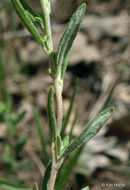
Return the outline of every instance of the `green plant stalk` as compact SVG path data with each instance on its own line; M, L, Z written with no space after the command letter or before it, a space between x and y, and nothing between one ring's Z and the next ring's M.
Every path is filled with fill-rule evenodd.
M63 110L62 96L63 82L60 78L60 77L56 76L58 77L53 81L54 83L54 87L56 96L57 112L57 123L58 133L60 133L61 128L62 124ZM49 42L48 45L49 45L48 49L49 53L53 52L53 48L52 35L50 23L50 12L49 8L50 10L49 4L47 7L48 0L40 0L43 12L45 24L45 28L46 34L49 38Z
M55 143L52 143L52 164L50 177L48 189L46 190L54 190L54 186L55 186L56 179L59 169L61 166L63 162L63 160L57 160L56 155Z
M62 95L63 85L63 81L59 78L61 77L57 77L54 81L54 85L56 97L57 111L57 125L58 133L59 135L61 130L62 124L63 112L63 108Z
M58 170L58 165L56 160L55 151L55 145L56 144L52 143L52 165L50 178L48 190L54 190L54 187L57 174Z
M62 95L63 83L61 79L57 78L53 81L56 96L57 112L57 133L60 134L62 123L63 108L62 99ZM55 183L58 171L61 165L62 161L57 160L56 156L57 154L55 144L53 141L52 146L52 163L51 172L50 179L49 183L48 190L54 190Z
M40 0L43 13L45 25L45 29L46 35L47 35L49 39L48 47L48 51L50 54L53 50L52 35L50 21L50 12L49 8L50 10L50 5L48 0Z
M53 82L56 96L57 116L57 125L59 135L60 133L60 132L62 124L62 112L63 108L62 101L62 83L63 82L59 81L58 76ZM54 51L53 50L52 35L50 23L50 15L49 4L47 7L48 0L40 0L42 8L44 19L45 25L45 29L46 35L47 35L49 39L48 48L48 52L49 54ZM56 144L52 143L52 161L51 174L49 183L48 190L54 190L54 187L57 174L58 170L58 169L60 166L56 159L56 152L55 145Z

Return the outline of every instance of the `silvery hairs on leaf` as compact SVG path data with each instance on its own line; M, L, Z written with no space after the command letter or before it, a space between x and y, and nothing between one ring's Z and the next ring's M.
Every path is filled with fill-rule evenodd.
M110 108L109 108L98 114L90 123L78 137L69 145L63 153L60 158L63 158L67 156L74 150L77 148L81 147L82 146L87 142L94 136L98 133L107 120L111 117L114 111L114 108L112 107Z
M64 73L66 69L68 62L70 51L74 40L79 30L81 22L85 13L86 8L86 4L84 3L79 7L73 15L69 22L67 27L60 41L57 54L57 74L58 76L60 72L61 78L62 79L63 79Z

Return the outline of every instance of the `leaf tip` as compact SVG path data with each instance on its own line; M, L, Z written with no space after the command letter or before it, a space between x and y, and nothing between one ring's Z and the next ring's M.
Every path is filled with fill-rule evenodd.
M86 7L86 3L82 3L79 8L83 9L85 13Z
M111 107L106 110L111 113L112 115L115 110L115 107Z
M50 86L49 94L51 97L54 93L54 89L53 86Z

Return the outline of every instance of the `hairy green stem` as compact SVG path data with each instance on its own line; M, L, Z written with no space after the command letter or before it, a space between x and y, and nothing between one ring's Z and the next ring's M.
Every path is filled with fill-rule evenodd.
M55 144L53 142L52 144L52 166L50 179L49 184L48 190L54 190L54 187L57 174L58 170L58 168L56 160L55 148Z
M62 123L63 114L63 110L62 95L62 90L63 86L62 88L63 84L61 83L63 83L59 78L55 79L54 84L54 85L56 97L57 111L57 125L58 133L60 134Z
M47 46L48 44L48 54L49 54L53 51L53 47L52 36L50 22L50 5L48 0L40 0L42 8L45 24L45 30L47 37L48 35L49 40ZM56 97L57 111L57 124L58 132L60 135L60 132L62 124L62 106L62 83L58 78L53 81L55 90ZM54 190L54 187L56 178L60 163L58 161L57 163L56 156L55 144L53 141L52 146L52 163L51 174L49 184L48 190Z
M60 134L62 123L62 112L63 114L62 108L63 110L62 101L62 81L58 78L54 80L54 85L56 97L57 109L57 126L58 134ZM57 161L56 157L57 153L55 148L55 144L56 143L52 142L52 165L50 178L48 190L54 190L55 183L58 171L59 168L61 164L61 160L60 162L58 161Z
M47 35L49 39L48 48L49 53L51 53L53 50L52 35L50 21L50 12L49 7L50 9L48 0L40 0L43 13L45 25L46 36Z

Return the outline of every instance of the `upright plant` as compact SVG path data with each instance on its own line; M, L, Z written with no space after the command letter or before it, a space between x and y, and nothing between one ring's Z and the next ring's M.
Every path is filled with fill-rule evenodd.
M71 142L70 138L72 134L73 126L72 127L69 135L65 136L65 130L67 126L69 117L72 109L74 98L76 91L76 86L73 94L72 99L68 112L63 121L63 109L62 96L64 77L68 62L71 48L74 40L79 30L81 22L85 13L86 5L82 4L76 11L73 15L69 22L67 27L60 41L57 51L54 51L53 46L51 26L50 21L50 17L51 9L50 0L40 0L41 5L42 9L42 13L37 13L23 0L11 0L12 4L20 18L28 30L35 39L43 48L43 49L48 56L49 61L50 65L49 73L54 84L50 87L47 104L47 109L49 125L51 137L51 154L52 152L51 160L48 159L48 155L46 155L48 160L47 159L48 165L45 174L43 178L42 190L54 190L55 188L56 177L61 166L65 160L70 154L73 151L78 148L83 147L84 144L89 141L92 137L96 135L105 123L112 115L114 108L109 108L103 111L97 115L83 131L78 137ZM56 112L55 114L54 95L54 91L56 98ZM38 190L39 188L37 184L35 184L33 189ZM39 32L38 27L42 33ZM44 147L44 141L43 143L43 149ZM88 190L88 187L84 188Z

